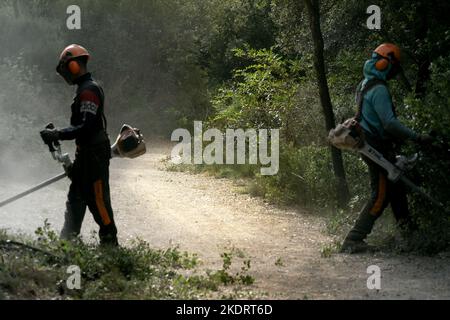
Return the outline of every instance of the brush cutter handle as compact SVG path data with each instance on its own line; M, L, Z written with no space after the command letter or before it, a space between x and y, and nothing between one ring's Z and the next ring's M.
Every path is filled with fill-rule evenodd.
M52 154L57 151L57 150L60 146L60 145L59 141L53 141L49 142L43 141L48 145L49 149L49 150ZM45 129L55 129L55 127L53 123L50 123L46 125Z

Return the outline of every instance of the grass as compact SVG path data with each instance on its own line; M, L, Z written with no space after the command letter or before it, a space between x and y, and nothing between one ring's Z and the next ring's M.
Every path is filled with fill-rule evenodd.
M284 263L281 257L279 257L275 262L275 266L280 267L284 267Z
M242 164L244 165L225 164L221 165L215 164L210 165L202 164L175 164L171 161L169 156L162 161L164 165L166 170L172 172L186 172L195 174L202 173L207 173L215 177L220 178L243 179L248 178L252 178L255 176L254 172L257 167L256 165Z
M324 258L329 258L334 254L339 253L339 252L341 248L341 243L337 241L335 241L332 243L323 245L321 248L321 257Z
M222 269L204 272L199 270L199 261L196 255L179 251L177 247L160 250L152 249L148 243L142 240L137 240L127 247L103 247L93 243L84 243L79 239L70 242L58 239L47 222L43 227L36 230L37 240L20 235L12 235L0 230L0 299L198 299L224 297L228 299L246 297L252 294L248 287L255 281L250 274L250 262L238 250L234 249L222 253L223 265ZM68 266L77 266L80 271L80 289L74 289L68 284L73 278ZM243 265L239 268L234 262L241 259ZM237 268L237 272L230 271Z

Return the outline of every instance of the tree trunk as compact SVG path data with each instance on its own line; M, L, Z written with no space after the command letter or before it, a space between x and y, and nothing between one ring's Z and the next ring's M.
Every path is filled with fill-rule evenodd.
M319 0L304 0L307 8L310 24L314 49L314 66L316 73L321 103L326 123L327 134L335 126L335 118L332 105L325 71L324 50L324 45L320 22L320 17ZM330 148L334 172L337 182L336 189L339 207L344 208L348 203L350 196L344 168L342 154L340 150L332 146Z

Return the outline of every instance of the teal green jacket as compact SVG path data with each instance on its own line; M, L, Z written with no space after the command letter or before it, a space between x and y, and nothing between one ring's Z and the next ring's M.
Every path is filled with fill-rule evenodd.
M372 136L383 140L391 138L402 141L410 139L417 140L418 134L404 125L399 121L394 113L392 99L388 89L385 85L379 84L369 90L365 95L363 99L362 110L362 115L360 121L361 126ZM386 81L386 77L389 71L389 67L386 71L378 71L375 66L377 59L374 55L371 60L367 60L364 66L364 78L361 91L369 79L377 78Z

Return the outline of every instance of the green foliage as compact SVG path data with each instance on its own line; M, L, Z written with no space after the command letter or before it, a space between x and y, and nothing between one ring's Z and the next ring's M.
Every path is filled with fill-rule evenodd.
M280 267L284 267L284 263L282 258L280 256L275 262L275 266Z
M282 145L280 152L280 169L278 174L273 176L266 176L256 175L256 179L251 184L249 190L251 194L265 197L271 201L283 204L298 204L303 206L324 208L329 207L334 207L337 200L334 188L335 178L332 171L330 156L328 147L313 146L315 145L296 148L291 145ZM366 175L366 169L364 163L355 154L345 154L345 161L348 180L352 194L360 195L367 191L368 187L362 178ZM361 203L360 197L355 196L353 201Z
M210 118L209 126L223 128L280 128L283 141L297 145L324 144L324 122L317 99L317 90L313 82L307 79L304 59L287 59L273 50L258 50L247 48L243 50L235 50L235 55L244 58L248 61L248 66L243 69L234 70L233 81L220 88L212 100L214 113Z
M334 194L333 189L334 177L332 173L328 149L323 147L311 146L302 147L297 149L291 146L283 146L280 155L280 169L278 174L273 176L258 176L256 183L264 191L263 196L272 201L284 203L294 203L306 206L326 206L329 201L334 201Z
M281 128L287 121L287 116L293 107L292 100L297 86L294 79L289 76L297 66L293 61L285 61L271 50L262 50L248 49L244 50L236 49L234 55L253 61L247 68L234 70L233 85L229 88L222 88L214 98L212 103L216 113L211 121L211 125L221 128L227 127L234 128Z
M325 245L321 248L321 257L324 258L329 258L334 254L339 252L341 248L341 244L337 242L333 242L333 243Z
M100 247L94 243L84 243L79 239L70 242L59 239L46 221L44 225L36 230L37 240L28 240L22 237L10 235L3 231L0 232L0 296L4 298L95 299L193 299L204 298L220 292L221 286L230 285L248 286L255 280L249 274L250 262L241 251L234 249L221 255L224 261L222 270L208 271L205 275L197 270L198 262L196 255L192 255L174 248L163 250L152 249L148 243L138 239L126 247ZM67 289L66 280L70 275L65 272L70 265L77 265L81 271L81 288L76 290ZM235 273L230 273L235 257L243 260L241 269ZM245 295L245 290L237 288L236 294ZM24 245L10 243L11 239L21 241Z
M448 190L450 183L450 163L449 152L450 130L449 126L450 120L450 111L449 107L450 101L450 56L438 58L432 66L432 77L427 87L428 91L426 96L423 100L411 97L407 99L408 123L420 132L434 132L437 138L435 142L420 148L420 160L412 174L413 180L425 188L428 193L443 203L447 209L450 205L450 200ZM450 216L442 210L416 194L410 194L412 211L420 227L420 234L416 236L415 246L428 252L435 252L447 248L450 244Z
M203 30L197 36L197 42L199 45L199 63L207 70L209 81L212 87L215 88L231 78L234 70L241 68L247 65L247 61L242 57L236 56L234 53L235 49L243 49L247 46L257 49L269 48L275 44L276 33L277 29L273 21L270 16L272 9L271 0L231 0L227 1L215 0L204 1L192 0L194 14L203 22Z
M247 274L251 267L251 261L247 259L243 251L234 247L222 253L221 256L223 260L223 264L222 269L214 272L209 271L208 273L209 277L219 283L222 283L226 285L231 284L251 285L254 283L254 279L251 275ZM241 268L233 272L231 268L232 267L233 259L239 259L242 263Z

